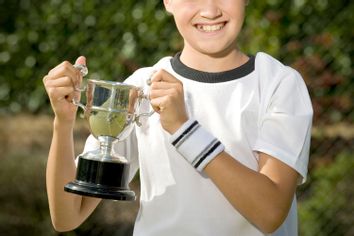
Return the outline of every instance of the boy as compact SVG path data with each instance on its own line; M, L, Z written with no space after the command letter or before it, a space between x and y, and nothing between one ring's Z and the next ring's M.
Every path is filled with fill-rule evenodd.
M150 104L143 104L142 109L148 110L151 105L156 112L149 118L144 120L127 141L124 149L129 155L134 169L140 168L141 190L141 205L134 229L134 235L297 235L297 218L295 192L297 184L304 182L306 178L312 119L312 109L307 90L301 77L297 72L264 53L258 53L252 58L237 49L237 37L244 21L245 0L164 0L166 10L173 15L176 25L184 40L183 51L172 58L168 57L162 59L154 66L136 71L126 82L149 90ZM77 108L71 104L72 98L79 95L74 88L79 84L81 79L78 71L69 62L63 62L48 73L43 80L55 114L53 138L48 159L47 174L48 197L53 225L59 231L72 230L83 222L101 200L67 193L63 191L64 185L75 178L75 169L72 134ZM97 148L97 141L89 136L84 151ZM75 64L85 64L85 57L79 57ZM145 84L154 70L150 87ZM123 150L116 146L118 152Z

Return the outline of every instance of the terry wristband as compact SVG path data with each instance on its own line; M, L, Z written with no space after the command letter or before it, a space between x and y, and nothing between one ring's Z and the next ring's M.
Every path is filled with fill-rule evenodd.
M224 150L224 145L216 138L201 126L196 120L190 119L181 126L170 138L171 143L182 156L193 166L200 172L202 172L206 165L212 160L220 153Z

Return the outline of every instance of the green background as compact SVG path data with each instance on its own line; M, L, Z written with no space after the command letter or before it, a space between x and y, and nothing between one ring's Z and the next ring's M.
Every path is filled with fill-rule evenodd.
M74 231L62 234L56 233L51 226L45 189L45 162L50 143L52 113L41 79L52 68L64 60L72 62L81 54L88 58L89 78L121 81L138 68L152 65L161 57L174 54L181 50L182 42L174 25L172 17L166 14L161 1L155 0L138 1L80 0L44 0L40 1L22 0L0 0L0 189L0 235L130 235L139 203L103 202L87 222ZM300 235L354 235L353 176L353 132L353 43L354 1L316 0L266 0L261 1L251 1L247 9L245 25L239 37L240 47L248 54L264 51L298 70L302 75L309 89L315 111L311 153L309 181L298 190ZM87 128L82 120L78 119L75 134L78 154L88 133ZM131 187L139 192L138 175Z

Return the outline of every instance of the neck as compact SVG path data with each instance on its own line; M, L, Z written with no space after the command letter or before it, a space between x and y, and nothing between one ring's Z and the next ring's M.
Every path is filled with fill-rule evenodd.
M212 54L208 54L202 53L190 48L185 47L182 51L180 58L181 62L193 69L206 72L221 72L231 70L236 68L242 65L248 61L249 57L237 49L235 49L227 53Z

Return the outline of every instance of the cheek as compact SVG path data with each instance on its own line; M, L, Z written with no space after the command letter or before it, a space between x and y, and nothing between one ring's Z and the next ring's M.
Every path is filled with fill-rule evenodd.
M232 19L232 23L236 25L238 27L236 28L242 27L242 25L244 21L245 14L244 7L242 6L237 7L233 6L229 6L229 8L225 8L224 12Z
M197 1L184 1L186 2L175 3L172 8L172 12L171 12L175 19L176 24L181 25L186 25L187 23L192 21L194 17L198 14L198 9L199 9Z
M186 27L190 27L192 26L192 22L193 14L190 14L186 8L186 11L183 12L179 14L174 14L174 17L175 23L177 27L180 32L183 32L189 29Z

